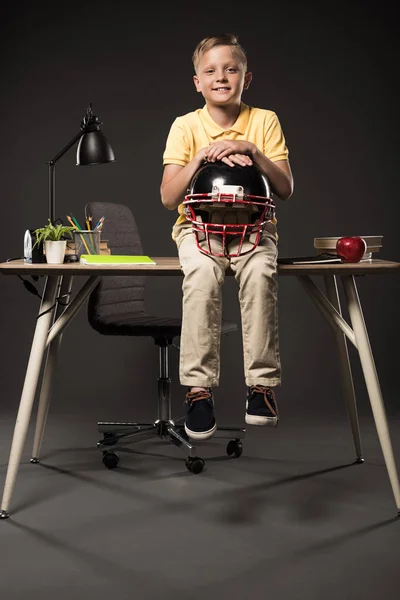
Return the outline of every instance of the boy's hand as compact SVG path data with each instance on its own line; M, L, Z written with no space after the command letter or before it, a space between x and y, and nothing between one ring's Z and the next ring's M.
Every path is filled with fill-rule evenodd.
M250 166L254 163L253 162L247 155L235 154L234 155L224 156L220 161L234 168L235 164L242 166Z
M252 143L245 141L226 140L213 143L212 142L206 151L206 159L210 162L214 162L218 160L221 160L230 166L234 166L234 164L238 164L242 166L251 166L253 163L251 156L256 147Z

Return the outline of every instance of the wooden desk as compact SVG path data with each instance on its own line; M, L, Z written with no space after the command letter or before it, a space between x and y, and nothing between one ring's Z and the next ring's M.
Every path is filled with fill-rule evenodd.
M21 260L0 264L0 272L6 275L38 275L46 278L42 300L37 319L14 431L0 511L0 518L7 518L27 433L43 359L47 356L43 373L31 462L38 462L50 399L52 382L62 335L102 276L116 275L176 276L182 274L177 257L153 257L157 265L90 266L73 263L60 265L42 264L26 264ZM398 512L400 515L400 485L381 390L355 281L356 276L374 274L400 274L400 263L374 259L368 262L345 264L279 265L278 276L295 276L302 285L334 331L338 349L345 398L356 451L356 462L363 462L362 451L355 395L347 345L347 339L355 346L358 352L376 427ZM351 326L342 316L338 290L338 279L343 285ZM74 277L88 278L72 298L72 283ZM322 275L326 291L322 292L311 277ZM228 269L227 275L234 274Z

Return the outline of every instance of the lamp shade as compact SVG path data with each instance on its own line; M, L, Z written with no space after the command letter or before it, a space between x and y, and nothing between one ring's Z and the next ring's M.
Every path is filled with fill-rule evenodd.
M77 166L83 166L100 164L115 161L114 153L110 145L102 132L97 127L95 130L89 131L83 134L79 142L77 150L76 162Z

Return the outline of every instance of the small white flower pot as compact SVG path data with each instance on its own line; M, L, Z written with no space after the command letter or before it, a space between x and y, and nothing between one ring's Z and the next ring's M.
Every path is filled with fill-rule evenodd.
M66 250L66 240L61 240L59 241L45 241L44 244L46 259L46 263L57 264L63 264Z

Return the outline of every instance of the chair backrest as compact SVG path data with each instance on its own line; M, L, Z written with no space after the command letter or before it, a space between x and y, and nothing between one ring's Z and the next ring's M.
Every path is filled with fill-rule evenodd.
M121 316L145 311L144 304L144 294L145 276L108 276L101 279L99 283L89 297L88 306L88 319L91 326L96 330L103 325L111 324L115 321L120 320ZM93 228L101 217L105 217L102 229L101 239L106 240L112 254L129 255L142 255L143 251L139 233L134 217L130 208L122 204L102 202L89 202L85 208L85 213L92 216Z

